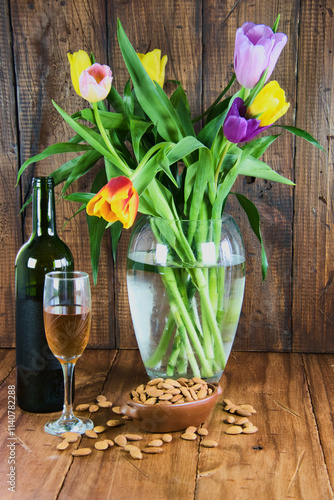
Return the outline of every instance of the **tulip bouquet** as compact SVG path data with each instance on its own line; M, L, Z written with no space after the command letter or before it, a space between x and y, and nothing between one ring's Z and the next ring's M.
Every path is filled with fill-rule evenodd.
M47 148L40 154L26 161L19 170L19 177L27 166L52 154L70 152L82 152L52 172L56 184L65 182L62 193L66 199L82 203L78 211L86 210L89 230L93 275L96 282L101 240L105 230L111 231L113 250L115 251L122 227L131 228L138 212L159 219L171 221L163 237L168 240L183 264L182 275L174 273L173 269L160 274L170 302L170 310L163 335L163 340L147 362L153 367L161 362L170 344L167 374L186 373L186 367L189 363L195 375L206 377L223 370L226 361L219 323L224 312L212 304L220 304L219 289L211 283L221 283L222 275L215 276L198 268L192 245L199 237L194 230L185 235L179 222L185 220L221 219L228 194L235 195L246 213L251 226L261 244L262 275L264 279L268 266L260 229L260 217L254 204L243 195L230 192L238 175L245 175L293 185L291 181L280 175L259 159L279 135L258 136L273 125L289 108L284 92L276 81L269 81L277 61L287 41L287 35L277 32L279 17L272 28L247 22L236 31L234 58L234 74L227 86L207 110L200 116L192 118L185 90L179 82L169 98L163 90L167 58L157 49L144 55L136 53L118 20L118 41L130 77L121 96L112 85L112 72L108 66L96 63L93 56L81 51L68 55L74 90L92 105L70 116L54 102L56 109L76 133L68 142L56 144ZM100 158L104 159L103 167L98 172L89 193L65 193L71 184L92 169ZM306 132L291 126L280 126L285 129L321 148L318 142ZM194 290L198 291L203 325L194 311ZM232 95L226 96L236 79L240 88ZM213 241L218 240L220 228L213 229ZM197 136L193 124L204 123ZM152 224L155 234L157 228Z

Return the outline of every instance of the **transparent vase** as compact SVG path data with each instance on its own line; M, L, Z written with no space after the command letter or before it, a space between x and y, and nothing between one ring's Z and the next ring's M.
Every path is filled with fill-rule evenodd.
M224 215L220 220L168 220L145 216L140 219L134 227L129 245L127 263L127 288L132 319L137 342L146 371L150 378L163 377L177 378L182 377L199 377L211 382L219 381L231 351L239 320L243 300L245 281L245 255L243 241L237 225L231 215Z

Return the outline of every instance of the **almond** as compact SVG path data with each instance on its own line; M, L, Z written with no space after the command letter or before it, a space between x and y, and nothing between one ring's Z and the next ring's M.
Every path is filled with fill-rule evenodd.
M227 435L228 434L234 435L239 434L243 432L242 426L232 425L225 431Z
M80 411L79 412L88 410L90 406L90 404L80 404L76 407L76 411Z
M213 448L218 446L218 443L214 440L208 439L204 439L201 443L202 446L209 448Z
M142 452L149 454L155 454L162 453L163 451L163 449L159 447L146 447L142 449Z
M95 449L102 451L103 451L109 448L109 443L105 440L101 440L103 441L99 441L94 444Z
M189 432L185 432L185 433L181 435L181 438L185 440L195 440L197 439L197 435L195 433Z
M60 443L57 445L57 449L61 451L65 450L69 445L69 443L66 439L64 440Z
M63 437L67 442L72 443L73 443L79 440L80 434L73 432L72 432L69 431L64 433L60 436Z
M258 428L257 427L253 425L254 426L244 427L242 431L245 434L252 434L257 432L258 430Z
M102 402L107 400L107 398L103 395L99 395L96 397L96 401L98 402Z
M117 435L114 439L114 441L117 445L121 447L125 447L127 443L127 440L125 436L123 435Z
M92 452L93 451L89 448L80 448L76 450L73 450L72 452L72 456L86 456L91 454Z
M85 431L85 435L89 438L93 439L97 439L98 437L97 433L93 430L88 429L88 430Z
M106 426L112 427L116 427L124 425L124 424L121 420L117 420L111 419L109 420L108 420L106 424L108 425Z
M112 407L112 402L108 401L100 401L102 402L98 402L98 406L101 408L108 408Z
M149 442L148 442L147 446L150 447L159 447L163 445L163 441L160 439L155 439L153 440Z
M139 448L135 447L134 447L130 450L130 454L133 459L139 459L139 460L143 458L142 454Z
M89 412L93 413L98 411L99 410L99 406L94 404L92 405L90 405L89 408Z
M97 434L102 433L107 429L103 426L97 426L93 429Z
M137 441L142 440L142 436L135 434L125 434L126 439L130 441Z

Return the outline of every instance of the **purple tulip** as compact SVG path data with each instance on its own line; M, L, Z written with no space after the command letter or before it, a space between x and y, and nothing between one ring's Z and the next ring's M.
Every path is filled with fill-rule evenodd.
M238 97L234 99L234 100L228 112L223 125L223 132L226 138L231 142L236 144L242 142L246 142L252 140L257 135L269 127L270 125L264 127L260 127L260 120L254 118L246 119L245 115L247 109L242 98Z
M253 23L245 22L242 27L237 29L236 33L234 57L234 67L237 79L241 85L248 89L254 88L260 79L264 71L268 68L266 80L268 80L273 71L279 56L287 41L287 36L282 33L274 33L270 27L263 25L257 25Z

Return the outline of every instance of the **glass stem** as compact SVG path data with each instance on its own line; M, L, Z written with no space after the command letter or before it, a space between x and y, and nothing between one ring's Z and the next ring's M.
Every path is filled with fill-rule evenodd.
M73 376L75 365L76 364L68 362L66 363L62 363L62 367L64 378L64 402L62 416L62 420L71 420L75 418L73 413L72 402L72 394Z

